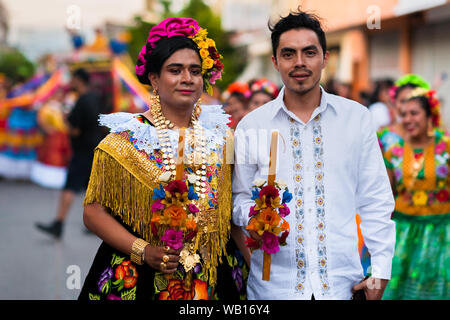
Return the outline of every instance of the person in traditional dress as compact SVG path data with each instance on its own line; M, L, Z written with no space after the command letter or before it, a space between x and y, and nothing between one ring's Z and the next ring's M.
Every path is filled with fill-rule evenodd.
M406 97L400 112L401 122L405 136L389 147L385 154L385 161L393 189L395 193L395 210L392 218L396 224L397 236L392 271L392 278L385 291L384 299L450 299L448 290L450 283L449 239L450 229L449 225L450 219L449 178L450 140L445 134L445 130L440 129L439 103L434 91L422 88L416 88Z
M391 79L385 79L376 81L375 89L370 98L368 107L369 111L371 111L375 129L377 131L382 127L387 126L396 122L396 113L389 94L391 88L394 84Z
M231 117L229 125L231 129L235 129L237 125L242 118L246 114L248 107L248 99L250 95L250 91L246 82L236 81L229 85L226 91L222 95L225 102L224 109Z
M105 135L101 127L99 127L97 120L102 109L102 105L98 95L91 88L91 78L89 73L84 69L80 68L73 71L71 85L80 96L68 115L66 123L70 139L72 155L69 161L66 178L62 189L59 196L58 206L56 212L56 216L51 223L36 222L35 227L40 231L59 240L63 235L65 224L71 208L75 200L76 195L86 190L91 172L92 161L94 156L94 149Z
M383 152L387 150L392 145L398 142L403 137L403 127L400 120L399 113L407 98L415 88L419 87L421 88L430 89L430 85L418 75L414 74L408 74L397 80L394 85L390 88L389 93L393 106L391 109L390 118L390 124L382 127L376 132Z
M32 182L47 188L61 189L65 185L67 174L67 168L71 155L72 151L68 134L68 128L64 120L63 107L64 93L62 89L58 89L53 95L52 99L48 101L38 110L37 119L39 126L44 135L43 143L37 149L37 158L31 168L30 178Z
M250 86L250 90L251 94L249 99L247 113L255 109L276 98L278 94L279 90L276 84L264 78L253 81Z
M238 299L245 289L234 256L226 254L231 226L231 166L226 141L233 138L229 135L228 116L219 105L201 106L199 100L204 90L210 92L211 85L220 78L223 66L219 64L221 57L213 41L194 19L173 17L166 19L151 29L149 36L139 55L136 70L139 81L152 86L154 95L149 110L141 114L119 113L101 116L100 123L110 129L110 133L96 148L91 177L85 199L84 222L86 227L103 239L78 299L101 299L118 300L133 299L162 300L189 300Z
M366 299L381 299L385 287L391 275L391 266L395 242L395 223L390 219L394 206L394 200L369 110L355 101L327 93L319 84L322 70L326 67L328 59L325 34L317 17L305 12L292 12L270 27L273 52L272 61L281 78L284 85L276 99L254 110L242 119L235 132L235 163L233 177L233 223L245 227L252 225L253 214L250 208L255 208L255 197L265 197L266 201L269 194L255 194L253 187L260 179L267 179L269 171L269 146L273 129L279 132L277 168L274 173L277 179L283 180L292 194L292 199L283 210L291 212L285 219L290 226L290 232L285 240L288 244L281 246L270 238L263 239L253 230L248 231L255 242L263 241L263 245L271 250L270 281L262 280L263 262L263 250L252 251L249 277L247 284L248 299L352 299L353 293L360 292ZM358 237L355 216L356 211L360 215L362 233L372 257L372 276L365 281L358 251Z

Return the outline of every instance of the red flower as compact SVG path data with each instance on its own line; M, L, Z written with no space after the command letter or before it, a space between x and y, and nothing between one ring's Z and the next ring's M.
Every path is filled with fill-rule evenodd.
M286 240L289 234L289 230L286 230L286 231L282 233L280 238L279 241L280 244L283 245L286 243Z
M280 250L279 245L279 241L278 237L274 234L267 231L263 233L262 238L262 250L269 254L273 254L279 251Z
M208 292L208 288L207 283L198 279L193 280L192 286L190 291L186 291L184 287L184 283L182 280L170 279L167 290L160 293L159 300L209 300Z
M186 242L189 241L194 238L197 233L197 230L195 230L190 232L185 236L185 240Z
M445 189L441 189L436 195L436 199L440 202L447 202L449 199L449 192Z
M177 193L182 194L186 192L187 194L188 190L188 187L187 189L186 183L180 180L176 180L169 182L169 183L165 188L166 192L167 191L173 196Z
M128 260L121 262L121 264L116 269L115 273L115 277L116 279L120 279L124 281L124 286L125 288L129 288L134 287L137 281L138 273L135 266Z
M258 242L252 238L250 237L246 237L245 243L248 248L253 249L258 249L260 246L259 242Z
M269 204L270 204L270 199L274 199L280 196L279 195L278 189L271 185L266 185L268 186L263 187L259 193L259 197L261 198L264 196L266 196L266 203Z
M155 238L158 234L158 230L154 222L151 222L151 231L154 237L155 235Z
M215 58L214 54L217 52L215 48L213 47L209 47L208 50L213 59Z
M255 210L256 205L255 205L251 207L249 213L249 217L250 217L254 216L258 214L258 211Z

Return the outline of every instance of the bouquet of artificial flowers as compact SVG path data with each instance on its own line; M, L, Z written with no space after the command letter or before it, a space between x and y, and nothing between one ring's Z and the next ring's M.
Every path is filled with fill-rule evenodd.
M183 248L180 254L180 262L183 266L186 272L192 270L200 260L200 256L196 253L190 252L189 246L196 235L198 231L197 225L198 219L196 215L200 210L192 201L199 199L198 195L194 190L194 186L191 179L186 179L186 181L178 180L169 181L164 187L161 182L159 187L154 189L153 199L157 199L152 205L152 211L151 228L153 236L157 237L166 245L176 250ZM160 176L160 181L164 182L165 178L164 174Z
M255 202L255 205L251 207L249 212L250 222L246 229L254 231L261 236L262 241L258 242L251 238L247 238L246 245L252 250L261 248L264 252L264 259L269 261L264 263L266 270L263 270L263 280L269 280L270 268L270 255L279 251L281 246L286 245L286 240L290 229L289 224L284 218L290 214L290 210L287 205L292 199L292 195L288 190L287 185L281 179L275 180L273 184L269 184L265 179L258 179L253 182L252 191L252 198Z

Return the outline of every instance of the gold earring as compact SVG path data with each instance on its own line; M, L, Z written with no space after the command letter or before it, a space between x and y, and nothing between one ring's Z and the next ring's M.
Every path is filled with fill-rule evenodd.
M151 98L151 109L157 112L161 110L161 107L159 95L156 89L153 89L153 96Z
M196 119L198 119L201 113L201 97L196 103L194 109L194 115Z

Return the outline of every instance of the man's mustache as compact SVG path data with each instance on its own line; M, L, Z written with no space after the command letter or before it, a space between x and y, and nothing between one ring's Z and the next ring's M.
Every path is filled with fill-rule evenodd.
M312 75L313 72L305 68L297 68L293 70L287 74L292 77L293 76L299 73L307 73L309 76Z

